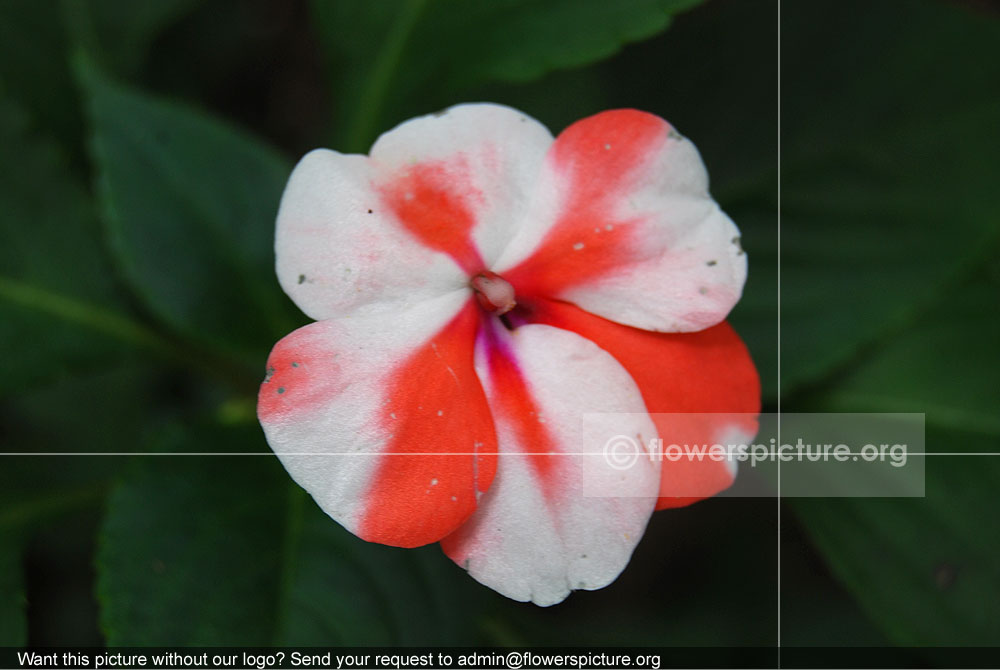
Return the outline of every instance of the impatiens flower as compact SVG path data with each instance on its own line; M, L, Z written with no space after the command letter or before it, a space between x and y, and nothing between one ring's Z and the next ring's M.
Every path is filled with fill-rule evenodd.
M623 571L654 509L687 504L730 486L734 474L730 464L712 460L665 462L642 458L628 470L608 466L596 475L627 486L629 497L595 497L582 492L583 414L604 415L608 434L712 443L733 426L724 421L668 421L654 413L756 413L759 409L759 379L742 341L723 320L741 294L747 268L736 227L710 197L705 169L694 146L658 116L634 110L608 111L577 122L554 139L542 125L512 108L474 103L406 122L378 139L368 157L315 149L295 167L281 202L276 231L277 276L284 290L314 322L278 342L268 361L257 410L268 441L289 472L327 514L363 540L405 548L440 542L447 555L482 583L513 599L551 606L574 589L601 589Z

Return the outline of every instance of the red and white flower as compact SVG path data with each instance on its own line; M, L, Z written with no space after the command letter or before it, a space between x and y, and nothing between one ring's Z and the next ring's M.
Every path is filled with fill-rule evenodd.
M295 167L281 202L276 233L277 276L284 290L314 322L290 334L274 346L257 408L269 443L289 472L327 514L362 539L406 548L436 542L478 581L513 599L551 606L574 590L607 586L624 568L654 509L686 504L729 487L734 473L725 462L641 462L627 470L608 470L629 486L630 498L588 497L581 492L582 414L605 413L613 433L670 439L679 431L708 443L732 428L723 421L678 427L650 413L758 412L759 380L744 344L723 320L740 296L747 271L737 228L710 197L706 172L695 147L658 116L634 110L607 111L575 123L554 139L542 125L512 108L474 103L406 122L379 138L368 157L315 149Z

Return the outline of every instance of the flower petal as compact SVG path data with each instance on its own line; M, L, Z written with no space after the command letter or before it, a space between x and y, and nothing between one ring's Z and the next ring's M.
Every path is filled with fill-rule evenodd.
M760 385L758 373L743 342L726 322L696 333L677 334L655 333L626 326L592 315L573 305L563 302L539 300L523 306L519 317L575 332L593 342L612 355L629 373L637 385L664 445L704 445L723 444L736 436L749 441L757 432L756 417L760 410ZM707 459L663 461L658 509L681 506L709 497L730 486L735 476L735 462Z
M304 156L293 171L282 197L277 218L275 250L277 275L283 289L304 313L316 320L353 315L363 312L395 312L418 301L437 297L463 286L467 280L461 268L447 256L422 244L401 226L374 186L377 172L367 157L343 154L319 148Z
M706 170L694 145L658 116L634 110L616 110L599 114L573 124L558 136L548 153L533 204L518 233L492 269L513 284L520 296L561 298L608 319L649 330L668 332L698 331L722 320L739 298L746 275L746 259L739 245L739 231L709 196Z
M294 332L277 343L268 360L268 377L259 389L258 414L268 441L290 474L332 518L363 539L396 546L414 547L437 541L458 527L475 509L479 495L489 487L496 469L496 437L484 392L472 366L479 314L467 291L459 291L395 314L316 322Z
M511 333L501 328L490 330L477 350L477 370L484 382L496 422L502 460L492 487L482 498L479 509L462 527L441 542L446 553L477 580L511 598L547 606L561 601L574 589L597 589L611 583L624 568L641 536L654 506L659 478L659 464L643 458L627 470L614 470L602 457L582 456L584 413L634 413L627 417L613 416L607 430L642 436L640 442L655 436L655 428L645 414L638 390L621 366L597 346L572 333L542 325L527 325ZM633 497L588 497L582 487L585 465L589 475L618 484L624 483Z
M436 114L412 119L381 136L372 147L371 156L380 173L379 189L386 203L404 227L429 247L447 253L470 275L489 267L509 240L511 223L523 217L552 138L546 128L521 112L496 104L463 104Z

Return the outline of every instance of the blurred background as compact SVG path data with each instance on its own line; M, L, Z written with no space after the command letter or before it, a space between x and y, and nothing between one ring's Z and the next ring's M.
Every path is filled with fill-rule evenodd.
M767 646L790 646L992 646L1000 643L1000 504L1000 290L1000 13L991 2L784 0L780 17L774 0L497 0L301 1L227 0L0 0L0 445L0 622L0 645L484 644ZM546 609L510 601L473 582L434 546L412 552L365 544L323 516L273 458L76 456L71 453L269 451L255 419L255 393L271 345L306 320L282 294L273 273L273 215L292 164L314 146L365 152L377 135L403 120L463 101L494 101L519 108L556 131L603 108L634 107L660 114L696 143L708 167L714 195L741 228L751 267L744 297L731 316L759 367L769 411L926 412L928 452L966 455L928 457L925 499L715 499L656 514L629 567L613 585Z

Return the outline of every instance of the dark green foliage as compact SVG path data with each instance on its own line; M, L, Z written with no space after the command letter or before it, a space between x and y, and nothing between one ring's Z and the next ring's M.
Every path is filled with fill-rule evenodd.
M92 116L94 160L109 242L124 277L154 313L171 328L188 337L240 353L255 352L289 330L292 324L286 301L273 278L273 223L279 197L292 167L280 155L256 141L202 114L130 91L107 79L84 59L78 66Z

